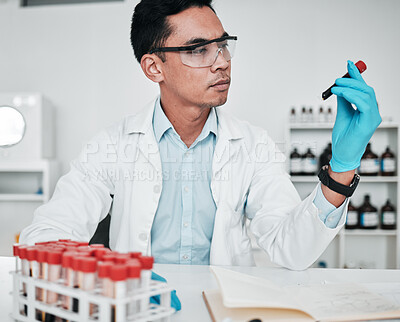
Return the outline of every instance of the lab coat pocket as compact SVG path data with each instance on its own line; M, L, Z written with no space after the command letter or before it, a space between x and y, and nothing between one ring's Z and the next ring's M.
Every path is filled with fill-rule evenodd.
M254 258L253 260L251 241L247 233L247 228L245 223L246 219L242 210L243 206L240 211L233 211L233 209L228 210L227 216L229 216L229 223L226 227L226 239L227 247L230 251L232 257L233 265L247 266L250 264L254 264Z

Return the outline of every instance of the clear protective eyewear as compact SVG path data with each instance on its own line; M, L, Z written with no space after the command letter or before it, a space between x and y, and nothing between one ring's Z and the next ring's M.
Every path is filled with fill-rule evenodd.
M236 36L224 36L219 38L188 46L174 47L162 47L153 49L148 53L151 54L157 52L179 52L181 59L182 63L190 67L209 67L213 65L217 59L220 52L226 61L230 61L234 55L237 38Z

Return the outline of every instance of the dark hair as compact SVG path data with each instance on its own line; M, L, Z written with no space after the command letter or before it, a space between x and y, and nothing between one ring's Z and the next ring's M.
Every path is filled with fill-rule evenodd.
M153 48L163 47L166 41L173 31L172 26L168 24L167 17L171 15L177 14L191 7L202 7L206 6L215 12L211 4L213 0L143 0L138 4L136 5L132 19L131 28L131 44L133 48L135 56L139 63L140 63L142 56L149 52ZM163 61L165 61L165 57L164 53L157 53Z

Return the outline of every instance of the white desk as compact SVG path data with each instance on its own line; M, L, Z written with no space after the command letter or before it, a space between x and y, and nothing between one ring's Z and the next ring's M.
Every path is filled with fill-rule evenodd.
M195 265L191 266L185 265L172 265L156 264L154 270L157 273L166 278L169 284L176 289L182 304L182 310L174 315L171 320L174 322L198 322L211 321L209 314L202 298L202 290L217 288L217 283L208 266L203 266ZM400 283L400 270L352 270L330 269L310 269L300 272L277 268L249 267L228 267L234 270L260 277L265 277L282 286L298 284L304 285L328 282L333 283L346 282L369 283ZM11 276L8 272L14 269L14 258L0 257L0 321L11 321L9 315L12 309L12 300L9 294L12 287L12 281Z

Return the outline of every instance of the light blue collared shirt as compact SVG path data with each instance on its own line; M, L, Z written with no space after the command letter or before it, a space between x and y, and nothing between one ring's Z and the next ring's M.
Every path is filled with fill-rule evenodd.
M193 144L188 148L175 130L162 109L159 97L155 104L155 109L153 119L153 127L160 153L163 177L163 186L158 206L153 223L151 234L152 255L157 263L184 264L209 264L209 259L216 207L211 190L212 165L213 155L217 138L218 121L215 109L211 109L207 120L200 134ZM319 218L327 227L332 228L336 227L342 215L344 205L338 208L329 203L324 196L319 185L314 201L315 206L319 209Z
M158 206L151 231L151 239L152 255L157 263L192 264L209 264L209 259L216 207L211 190L212 164L213 156L217 135L217 118L214 107L211 109L207 120L200 134L192 145L188 148L175 130L163 111L159 100L157 98L153 120L153 126L156 139L158 143L161 158L163 178L163 186Z

